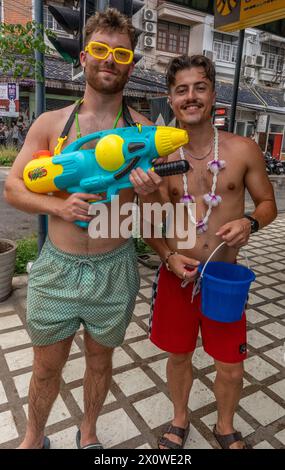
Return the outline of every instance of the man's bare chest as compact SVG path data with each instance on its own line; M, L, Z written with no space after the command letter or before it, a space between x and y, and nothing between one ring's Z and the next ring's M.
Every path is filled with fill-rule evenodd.
M244 178L246 169L243 164L233 163L229 160L225 160L225 167L217 173L216 183L213 174L207 169L207 162L200 162L191 164L191 168L185 177L181 175L177 175L169 178L169 195L172 201L178 202L184 194L187 186L187 193L196 197L203 196L204 194L213 192L221 197L232 196L239 193L244 190Z

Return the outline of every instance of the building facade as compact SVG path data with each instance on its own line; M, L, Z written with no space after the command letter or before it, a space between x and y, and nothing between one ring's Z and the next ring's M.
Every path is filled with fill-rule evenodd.
M145 0L145 8L143 13L137 16L137 25L144 31L140 39L139 49L145 55L141 62L143 67L165 73L169 61L174 57L180 54L204 54L214 61L217 74L217 107L226 107L226 112L230 112L233 79L235 71L239 33L222 33L214 29L214 17L209 14L189 8L184 0L169 1L161 0ZM245 35L236 120L234 131L241 135L255 138L261 147L263 151L269 150L276 158L285 157L285 118L285 38L255 29L247 29Z

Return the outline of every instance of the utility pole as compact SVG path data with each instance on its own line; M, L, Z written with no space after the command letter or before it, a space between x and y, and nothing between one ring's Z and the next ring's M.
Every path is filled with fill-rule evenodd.
M44 64L44 54L37 50L35 52L35 88L36 118L42 114L45 110L45 87ZM38 215L38 250L40 254L40 252L44 243L46 237L47 231L47 215ZM34 0L34 4L35 20L39 27L37 30L37 36L43 36L43 0Z
M237 54L237 58L236 60L234 80L233 89L233 94L231 106L231 110L229 126L229 132L234 132L234 128L236 112L238 94L240 77L241 62L242 60L244 40L245 35L245 31L244 29L239 31L239 36Z

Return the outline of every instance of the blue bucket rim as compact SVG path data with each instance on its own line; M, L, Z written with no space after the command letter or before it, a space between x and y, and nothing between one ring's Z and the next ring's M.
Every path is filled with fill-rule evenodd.
M255 274L251 269L246 266L239 264L235 263L231 263L220 261L215 261L207 263L210 264L222 264L238 266L244 268L251 273L252 277L251 281L250 279L242 281L237 281L229 280L218 278L207 273L207 266L204 273L202 279L206 276L210 279L216 281L220 281L227 284L231 284L234 282L238 282L242 284L250 282L252 282L256 279L256 275ZM198 272L202 270L205 263L204 264L200 264L198 267Z

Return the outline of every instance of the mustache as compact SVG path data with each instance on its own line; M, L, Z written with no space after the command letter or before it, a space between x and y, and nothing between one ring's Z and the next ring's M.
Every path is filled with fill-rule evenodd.
M202 105L203 104L198 101L188 101L184 103L181 106L181 108L186 108L188 106L197 106L201 107Z

